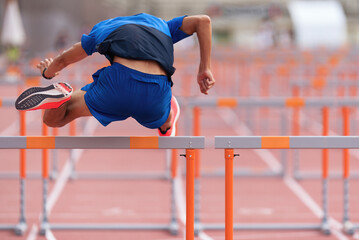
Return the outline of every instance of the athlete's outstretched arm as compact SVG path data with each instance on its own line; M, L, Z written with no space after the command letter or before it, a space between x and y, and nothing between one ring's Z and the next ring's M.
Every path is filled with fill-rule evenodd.
M200 62L197 80L200 87L201 92L208 95L208 90L215 84L215 80L212 74L211 69L211 59L212 37L212 33L211 20L208 16L204 15L195 15L193 16L188 16L183 19L182 25L180 28L182 31L190 35L196 32L198 38L200 49Z
M40 69L41 74L44 73L44 74L47 78L51 78L54 77L59 74L59 71L71 64L79 61L83 59L88 56L84 50L81 45L81 42L77 42L73 46L66 50L61 54L54 58L55 59L49 58L45 59L38 64L36 68ZM46 68L45 72L43 72L45 68Z

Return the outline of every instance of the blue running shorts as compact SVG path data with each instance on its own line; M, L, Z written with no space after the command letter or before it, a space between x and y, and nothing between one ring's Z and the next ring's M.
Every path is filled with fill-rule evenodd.
M140 72L115 62L110 66L100 69L92 76L94 81L80 89L86 92L84 96L86 104L92 114L103 126L107 126L110 122L124 120L131 117L144 126L151 129L156 129L163 125L169 116L171 99L172 95L171 88L171 84L167 76L161 75L154 75Z

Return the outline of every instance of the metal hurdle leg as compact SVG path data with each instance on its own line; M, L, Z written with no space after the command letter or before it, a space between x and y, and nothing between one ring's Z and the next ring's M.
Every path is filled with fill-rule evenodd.
M19 224L16 226L15 230L15 234L20 235L21 235L26 231L27 227L25 215L25 188L26 168L26 150L24 149L20 149L20 217ZM26 131L26 113L24 112L20 112L20 135L24 136Z
M279 151L281 151L280 155L281 161L281 174L279 174L283 177L285 177L287 173L287 155L288 151L286 149L282 149ZM282 110L281 113L281 135L286 135L287 131L287 126L286 115L285 111Z
M321 230L324 234L328 235L332 232L330 232L330 228L328 220L328 200L327 202L328 196L328 190L327 192L328 186L328 178L324 178L322 182L323 189L322 190L323 211L323 215L321 225Z
M172 235L178 235L179 230L179 226L177 220L176 207L175 190L175 180L173 179L171 179L171 219L170 223L169 230Z
M248 107L246 109L247 114L246 115L246 123L248 127L252 132L254 128L253 125L253 112L252 108Z
M353 235L355 232L355 228L356 228L352 222L350 221L349 214L349 180L348 178L344 178L343 183L343 190L344 188L343 197L343 211L344 209L343 216L343 230L346 234Z
M18 235L23 235L27 228L27 225L25 215L25 182L24 178L21 178L20 181L20 219L18 224L16 225L15 230L15 234Z
M171 218L169 230L172 235L178 235L179 230L179 226L177 221L176 204L175 184L175 179L177 175L177 149L172 149L171 162L171 209ZM169 150L165 151L168 152Z
M53 180L55 180L57 178L59 170L58 172L58 151L57 149L53 149L52 152L52 170L50 175L50 179Z
M195 150L191 149L186 149L186 240L194 240L194 185L195 165Z
M355 231L353 224L350 222L349 213L349 179L350 165L349 160L350 162L349 155L349 149L343 149L343 171L344 169L343 176L343 212L343 226L344 226L343 230L346 234L353 235ZM349 108L347 107L343 107L342 111L343 117L343 135L345 136L349 136L350 134L350 129Z
M221 230L224 229L225 231L225 239L228 240L233 240L233 231L234 227L233 220L233 181L234 177L233 164L233 160L235 156L239 156L238 154L234 154L234 150L232 149L225 149L225 153L224 151L225 157L225 224L207 224L203 225L203 229L217 230Z
M201 153L198 149L194 151L195 157L195 166L194 193L194 232L195 236L199 236L199 233L202 229L200 221L200 178L199 180L200 174L200 169ZM194 107L192 111L193 111L193 135L196 136L200 136L200 125L201 120L200 119L201 109L198 107Z
M50 228L48 218L48 209L47 205L48 189L48 181L49 177L48 168L48 149L42 149L42 167L43 187L43 214L40 229L40 234L45 235L47 230L51 229ZM45 125L44 128L45 129L46 129Z
M20 217L19 222L17 225L3 224L0 225L0 230L14 230L15 234L18 235L23 235L27 228L27 225L25 215L25 182L24 178L21 178L20 181Z
M323 233L327 235L331 234L330 233L330 228L328 220L328 184L329 162L329 154L328 149L323 149L322 152L322 187L323 215L321 228ZM329 131L329 111L328 107L323 107L322 111L323 121L323 136L327 136Z
M298 149L294 149L293 152L293 175L294 179L299 180L301 180L301 177L299 173L300 169L300 158L299 151ZM293 134L294 136L298 136L300 131L300 113L298 108L294 108L293 111Z
M196 177L194 183L194 197L195 195L194 209L195 213L194 218L194 232L195 236L198 236L200 232L201 230L202 232L202 225L200 221L200 181L198 177Z
M330 232L330 228L328 220L328 149L323 149L323 171L322 190L322 201L323 215L321 225L321 230L324 234L328 235L332 232Z
M70 152L70 161L71 169L70 178L71 180L75 180L78 176L77 177L76 166L75 151L75 149L71 149Z
M228 240L233 240L233 165L234 153L233 149L225 149L225 167L226 171L225 182L225 239Z
M51 156L52 164L52 170L50 174L50 178L51 180L55 180L57 178L58 174L58 151L57 149L53 149L52 152L52 158ZM54 136L58 135L58 128L53 128L53 134Z
M44 177L43 180L43 212L41 224L40 229L40 233L41 235L45 235L47 230L51 229L50 228L49 222L48 219L47 203L48 187L48 179Z

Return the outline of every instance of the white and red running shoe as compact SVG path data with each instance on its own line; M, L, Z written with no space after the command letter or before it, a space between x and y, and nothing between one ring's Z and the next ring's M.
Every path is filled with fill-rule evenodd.
M179 118L180 112L180 108L178 103L175 97L172 94L171 103L171 108L172 114L171 123L171 127L167 129L167 130L163 132L160 128L158 128L158 132L159 136L176 136L176 125Z
M48 109L57 108L67 101L71 99L71 95L73 91L72 87L66 83L59 82L46 87L33 87L26 90L18 97L15 103L16 110L22 110L29 111L27 110Z

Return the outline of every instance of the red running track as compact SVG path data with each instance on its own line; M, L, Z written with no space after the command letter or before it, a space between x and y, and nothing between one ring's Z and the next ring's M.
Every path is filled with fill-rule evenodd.
M170 215L170 182L165 180L101 180L69 179L66 170L70 154L68 150L58 150L60 176L51 182L49 188L50 214L50 223L100 222L105 223L168 223ZM297 182L290 176L292 152L288 151L288 177L284 179L278 178L236 178L234 184L234 223L285 223L289 222L306 223L319 223L318 208L321 204L321 180L304 180ZM165 151L161 150L78 150L76 169L78 173L85 172L110 173L123 173L138 172L143 173L164 172L166 168ZM342 217L342 180L335 179L329 181L329 213L334 221L333 235L325 236L318 231L234 231L234 239L358 239L357 235L351 236L344 235L336 226L337 222L340 228ZM83 231L53 230L47 239L158 239L184 239L185 225L180 221L183 217L184 177L180 176L177 187L177 206L180 228L179 236L173 236L166 231ZM224 177L201 177L200 200L201 204L200 217L202 223L224 223ZM223 110L207 109L202 111L202 123L201 134L209 138L218 135L246 135L245 122L246 112L229 110L235 115L226 115ZM37 178L26 179L26 213L28 229L23 236L15 236L12 231L0 231L0 239L46 239L39 234L40 220L42 209L42 188L41 180ZM19 179L0 179L0 223L17 223L19 216ZM77 121L78 135L83 134L83 127L88 126L92 135L155 135L157 131L145 129L132 120L112 124L105 128L90 118ZM241 150L240 157L235 159L235 167L249 169L256 172L278 167L279 150L267 151ZM210 148L202 151L201 166L202 171L208 173L224 170L223 151ZM304 150L300 152L301 170L308 171L321 169L320 162L321 150ZM11 127L18 117L15 109L0 108L1 115L0 130L5 135L17 135L16 128ZM1 173L18 172L18 150L2 150L0 165ZM359 201L358 180L353 179L350 186L350 217L353 222L359 222ZM267 135L278 135L280 123L275 112L265 120L270 123L269 129L259 120L251 134L258 134L267 129ZM41 168L41 150L27 150L27 173L39 172ZM30 112L28 116L28 135L38 135L41 131L41 112ZM332 150L330 154L330 167L332 171L341 171L341 150ZM224 230L205 230L195 239L224 239ZM309 126L303 128L302 135L317 135L315 127ZM184 115L179 121L179 135L185 135ZM320 116L310 112L306 115L311 122L320 121ZM358 158L352 157L352 171L359 171ZM236 116L235 121L240 127L228 125L228 116ZM68 127L61 129L59 134L68 135ZM179 159L181 169L184 169L184 159ZM332 130L337 131L333 125Z

